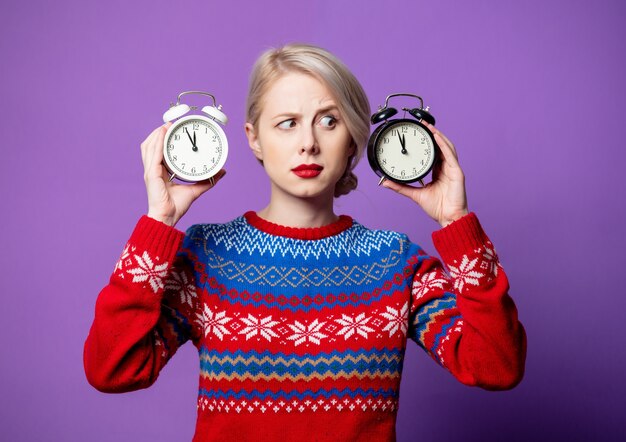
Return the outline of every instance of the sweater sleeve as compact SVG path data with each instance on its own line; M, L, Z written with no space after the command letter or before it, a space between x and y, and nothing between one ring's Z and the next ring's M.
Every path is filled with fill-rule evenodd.
M153 384L162 368L182 344L194 338L190 319L197 293L193 278L193 271L183 253L179 253L184 236L182 232L143 215L136 226L112 274L108 285L103 288L96 301L95 316L84 346L83 362L87 379L92 386L103 392L123 392L145 388Z
M416 272L413 277L410 316L410 337L428 352L437 362L446 368L462 383L492 390L512 389L523 377L526 352L526 336L522 325L518 320L516 307L508 294L509 284L492 244L484 232L476 216L471 213L433 234L433 241L449 272L444 271L441 261L426 255L420 256Z

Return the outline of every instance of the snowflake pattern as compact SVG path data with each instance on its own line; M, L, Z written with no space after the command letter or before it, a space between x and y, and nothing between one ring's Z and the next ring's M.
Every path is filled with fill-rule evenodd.
M196 296L196 291L195 286L185 272L181 271L182 272L173 272L166 282L165 287L166 290L171 290L174 292L179 294L181 303L186 304L193 307L192 301Z
M289 340L296 341L293 343L297 346L305 342L311 342L320 346L320 340L329 337L320 332L320 330L327 322L319 322L316 318L308 327L296 320L293 325L288 325L292 330L295 333L287 338Z
M499 261L495 248L490 248L484 245L484 252L482 256L486 260L487 264L488 271L492 273L495 277L498 275L498 271Z
M449 281L444 274L440 272L436 271L425 274L418 280L414 280L412 288L412 293L415 299L418 299L422 297L430 291L436 288L443 289L443 285Z
M123 270L124 265L128 265L132 264L132 261L129 261L130 256L130 252L135 250L135 247L132 247L132 250L130 244L127 244L124 249L121 256L116 264L114 271L115 272L120 271L118 272L123 272ZM120 275L123 279L123 273Z
M240 318L247 326L238 333L241 334L246 334L246 341L259 334L267 340L271 342L272 337L276 338L280 337L271 328L279 324L277 321L272 321L272 317L271 315L259 320L259 319L248 313L248 318Z
M155 294L160 289L164 288L163 280L167 275L168 264L167 262L157 265L154 263L160 258L156 257L154 261L150 257L146 251L141 256L135 254L134 256L138 266L126 271L126 273L133 275L132 282L143 282L148 281Z
M390 337L400 330L403 335L406 335L408 326L408 301L399 310L386 306L387 311L380 314L389 321L383 330L384 331L388 331Z
M356 318L343 314L341 319L334 320L344 327L338 332L339 335L343 335L345 340L354 335L355 333L365 338L368 337L367 333L371 333L375 330L366 325L372 317L365 317L365 313L360 313Z
M486 275L475 270L479 257L470 260L467 255L464 255L459 266L457 267L449 265L450 273L454 279L454 288L461 292L467 283L476 286L480 285L479 279Z
M234 318L226 317L226 311L212 313L214 312L204 303L204 309L202 313L196 313L197 319L196 321L203 327L205 337L212 333L221 340L223 340L224 335L232 334L226 329L226 324Z

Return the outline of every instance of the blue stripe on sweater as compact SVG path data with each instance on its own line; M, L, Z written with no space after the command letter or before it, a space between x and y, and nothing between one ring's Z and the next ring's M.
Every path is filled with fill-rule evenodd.
M261 374L268 376L275 375L307 375L318 374L323 375L329 373L336 374L343 373L363 373L367 371L371 373L389 374L400 373L402 369L402 360L403 356L401 350L391 350L353 351L349 350L300 356L292 354L274 353L267 351L261 353L254 351L219 352L213 350L209 351L203 346L200 351L200 370L205 373L230 375L234 374L255 376ZM242 360L232 362L237 358Z
M179 346L185 343L189 337L191 333L191 326L186 317L182 314L176 310L172 308L167 308L162 310L166 314L163 314L167 324L171 326L172 330L176 336L178 345Z
M449 317L449 322L442 327L442 331L438 334L435 337L433 345L430 350L433 355L437 355L436 351L440 344L441 344L441 340L445 337L449 330L455 325L456 321L462 318L460 315Z
M345 388L341 390L334 388L329 390L321 389L315 391L308 389L301 392L297 391L280 391L276 392L268 390L262 392L257 390L247 391L235 391L231 389L224 391L207 390L203 388L199 390L199 395L211 399L241 399L243 398L248 400L259 399L263 400L269 398L276 400L280 399L289 400L296 398L301 400L306 399L312 399L338 397L347 397L354 398L361 396L388 398L397 398L397 391L390 389L374 389L370 388L366 389L359 388L355 389Z
M229 357L233 358L242 357L251 357L262 358L267 357L299 360L320 358L343 357L350 356L355 358L363 356L370 357L374 356L385 357L389 359L402 357L403 353L400 349L393 349L355 350L349 350L342 351L334 350L331 352L322 352L314 354L297 355L292 353L274 352L267 350L260 352L255 350L245 351L241 350L233 351L219 351L210 349L204 345L199 348L199 357Z
M421 335L435 318L435 316L444 310L449 309L456 309L456 296L446 291L441 298L437 298L431 301L420 309L419 309L412 322L415 328L414 336L419 340Z

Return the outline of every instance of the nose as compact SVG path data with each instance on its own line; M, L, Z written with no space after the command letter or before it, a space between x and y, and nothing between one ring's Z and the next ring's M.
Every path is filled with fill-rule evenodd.
M319 153L319 146L315 134L314 130L311 126L307 128L303 128L302 133L300 152L301 154L308 153L312 155Z

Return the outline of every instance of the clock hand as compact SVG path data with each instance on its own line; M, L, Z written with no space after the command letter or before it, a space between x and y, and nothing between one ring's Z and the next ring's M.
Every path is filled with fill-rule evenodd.
M398 137L400 141L402 149L401 152L402 154L406 154L408 153L405 146L405 140L404 133L401 137L399 133L398 132Z
M195 140L191 138L191 136L188 131L185 131L188 136L189 139L192 144L192 149L193 151L197 151L197 148L195 144ZM195 138L195 134L194 132L194 136Z
M197 151L198 149L197 145L196 144L196 134L194 130L193 143L193 151Z

